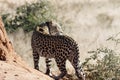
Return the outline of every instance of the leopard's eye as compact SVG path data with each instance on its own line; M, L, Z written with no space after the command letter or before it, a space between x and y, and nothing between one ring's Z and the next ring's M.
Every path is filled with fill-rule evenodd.
M45 31L43 29L39 29L40 33L41 32Z

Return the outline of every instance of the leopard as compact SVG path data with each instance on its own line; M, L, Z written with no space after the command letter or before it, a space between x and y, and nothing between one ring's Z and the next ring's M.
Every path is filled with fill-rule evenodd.
M80 60L79 62L79 52L78 45L74 39L66 35L50 35L50 31L49 30L50 25L49 23L51 22L47 22L43 23L39 25L37 25L33 32L31 42L32 49L33 51L34 67L37 70L39 70L39 64L38 66L40 56L41 57L45 57L46 59L46 63L50 63L49 58L54 58L56 62L58 67L61 72L58 76L49 76L55 79L56 80L58 80L62 78L67 74L66 65L66 60L69 60L74 68L75 69L75 73L79 80L85 80L85 75L83 71L81 66L79 64ZM46 71L47 75L50 71L48 68ZM49 66L51 65L47 65L45 66Z

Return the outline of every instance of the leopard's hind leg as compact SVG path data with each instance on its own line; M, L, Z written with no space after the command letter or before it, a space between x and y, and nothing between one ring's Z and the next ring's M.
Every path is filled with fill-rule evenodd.
M74 55L74 58L73 59L69 59L69 60L72 64L75 70L75 73L78 78L80 79L78 80L85 80L85 75L79 62L80 62L79 59L79 55Z
M61 74L57 76L51 76L56 80L58 80L62 78L66 75L67 71L66 68L65 64L66 66L66 59L64 58L59 58L59 57L55 59L56 62L58 67L61 72Z

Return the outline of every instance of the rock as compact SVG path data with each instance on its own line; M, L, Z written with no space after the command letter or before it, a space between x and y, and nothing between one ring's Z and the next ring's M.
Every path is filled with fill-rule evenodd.
M0 16L0 80L52 80L51 78L44 74L34 69L29 67L22 59L14 50L11 42L8 38L5 30L4 25Z

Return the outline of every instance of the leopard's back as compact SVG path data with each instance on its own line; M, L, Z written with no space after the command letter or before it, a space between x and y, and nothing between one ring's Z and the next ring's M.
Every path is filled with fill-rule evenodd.
M70 54L70 51L77 50L75 51L77 55L78 49L76 42L70 37L62 35L58 36L49 35L40 33L36 31L34 33L33 31L32 42L32 46L33 50L37 50L38 53L39 51L40 56L52 58L54 58L59 55L60 56L65 55L67 56L63 56L67 58Z

